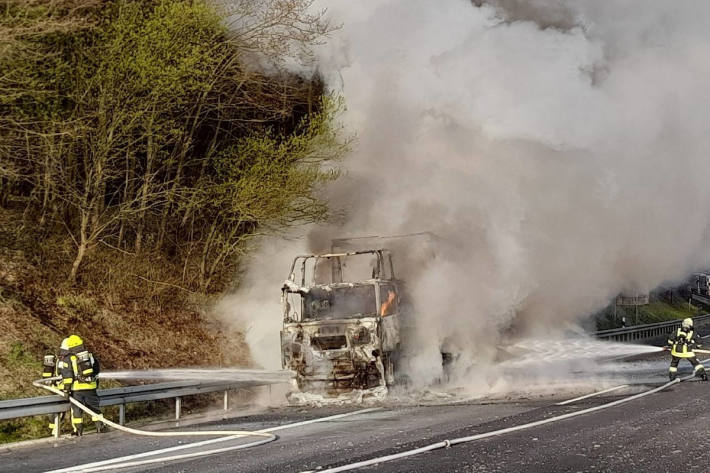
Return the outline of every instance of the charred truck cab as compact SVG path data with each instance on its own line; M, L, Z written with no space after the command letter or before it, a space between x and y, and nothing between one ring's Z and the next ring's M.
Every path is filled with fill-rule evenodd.
M296 372L296 384L301 391L318 392L328 395L335 395L353 390L385 387L394 383L394 365L400 341L399 291L390 252L382 248L362 251L297 256L293 261L289 275L282 288L283 326L281 333L282 367ZM351 278L351 273L367 274L365 279Z

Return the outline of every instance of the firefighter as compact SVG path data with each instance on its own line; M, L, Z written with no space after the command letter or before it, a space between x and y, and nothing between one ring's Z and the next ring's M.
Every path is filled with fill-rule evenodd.
M62 377L61 386L66 393L99 414L99 399L97 395L97 377L99 373L99 361L85 347L82 339L77 335L71 335L63 340L60 349L57 370ZM83 432L83 411L72 403L71 409L72 435L81 436ZM101 431L102 426L97 416L91 416L96 425L97 432Z
M53 354L49 354L44 356L43 361L43 367L42 378L45 379L53 378L58 376L57 365L57 357ZM55 423L55 416L50 416L49 427L52 431L52 435L56 435L59 426ZM55 386L60 387L60 383L55 383ZM64 413L63 412L59 420L63 419Z
M677 376L677 367L681 359L687 359L694 368L694 374L707 382L707 376L703 365L699 363L693 350L702 346L697 342L699 335L694 331L692 318L687 318L682 321L681 327L676 330L676 332L671 334L667 343L671 350L672 359L669 369L669 377L672 382Z

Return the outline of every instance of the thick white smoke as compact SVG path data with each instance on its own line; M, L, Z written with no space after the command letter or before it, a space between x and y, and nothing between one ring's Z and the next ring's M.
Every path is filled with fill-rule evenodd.
M710 184L710 133L706 132L710 117L710 6L707 2L539 0L525 1L334 0L319 2L342 28L317 51L317 67L331 88L343 95L348 108L343 121L359 136L356 148L346 161L347 175L326 190L333 204L346 209L348 222L335 228L313 228L312 240L323 241L330 237L433 231L445 240L438 263L411 283L417 303L418 353L411 370L416 382L426 383L440 375L439 347L457 351L465 364L491 357L501 336L545 333L572 324L605 305L618 291L645 291L710 264ZM268 250L256 258L243 292L223 304L225 312L252 329L252 352L265 368L278 367L280 314L262 303L266 299L276 302L292 256L304 249L302 240L279 251Z

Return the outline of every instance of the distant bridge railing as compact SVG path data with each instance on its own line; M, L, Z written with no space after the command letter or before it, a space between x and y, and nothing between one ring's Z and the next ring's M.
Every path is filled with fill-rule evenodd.
M641 325L627 327L594 332L596 338L623 342L636 341L640 342L646 340L669 334L681 325L682 320L679 319L670 321ZM710 314L704 314L692 318L697 325L706 321L710 321Z
M621 295L617 297L615 302L617 306L632 306L645 305L649 304L649 294L641 294L643 295L629 296L625 296Z
M257 381L216 381L212 382L196 381L186 381L159 383L97 390L101 407L119 405L119 425L125 425L125 406L130 403L175 398L175 419L179 420L181 413L181 403L182 397L206 393L223 392L223 406L226 411L229 406L229 392L238 389L278 383L261 380ZM41 415L55 415L55 423L59 424L59 415L70 409L70 403L64 398L60 396L41 396L37 397L0 401L0 420L4 420ZM56 432L57 438L60 432Z

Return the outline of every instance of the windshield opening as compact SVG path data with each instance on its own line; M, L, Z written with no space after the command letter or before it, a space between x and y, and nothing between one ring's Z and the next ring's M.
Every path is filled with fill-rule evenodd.
M312 287L304 297L303 314L305 319L324 319L343 318L363 316L371 316L377 313L375 285L349 285L340 287L325 286L321 287Z

